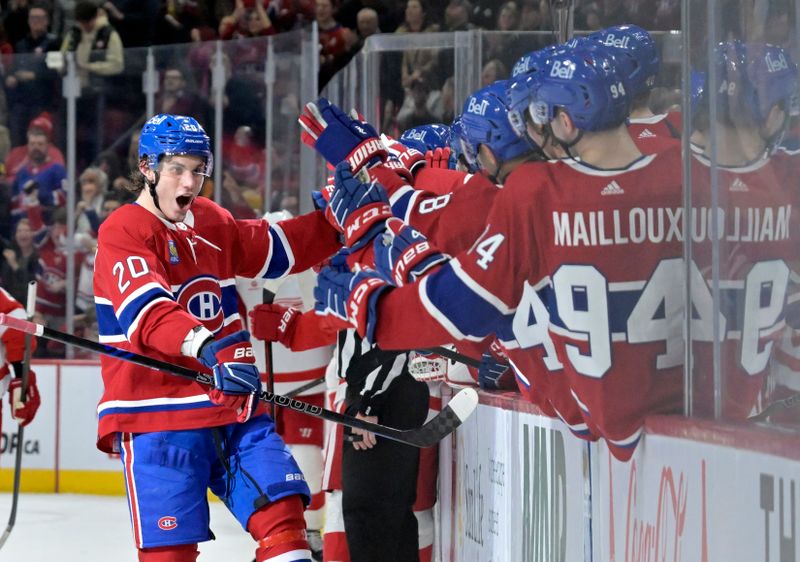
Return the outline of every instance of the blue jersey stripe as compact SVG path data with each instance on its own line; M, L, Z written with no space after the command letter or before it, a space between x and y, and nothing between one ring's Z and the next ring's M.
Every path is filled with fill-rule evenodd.
M109 304L103 304L95 302L99 336L119 336L125 333L120 325L114 312L113 306Z
M127 305L116 313L120 324L126 333L135 322L143 309L152 301L159 298L167 298L173 301L173 296L164 289L160 287L154 287L139 295L126 304Z
M458 330L465 336L471 336L475 338L482 338L499 331L510 334L512 315L504 315L494 306L485 300L468 286L455 272L449 262L437 272L427 278L427 282L425 286L426 295L431 304Z
M165 412L181 411L214 407L218 406L209 400L204 402L197 402L186 404L170 404L154 405L134 407L125 407L109 408L104 410L99 413L98 420L109 415L138 415L146 413Z
M278 278L286 274L289 270L291 266L289 255L283 243L283 237L271 226L269 230L272 243L272 250L269 263L263 277L266 278Z

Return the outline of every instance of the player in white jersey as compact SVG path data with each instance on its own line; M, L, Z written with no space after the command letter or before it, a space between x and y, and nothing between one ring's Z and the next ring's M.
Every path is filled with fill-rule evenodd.
M237 278L237 291L248 313L261 310L262 327L249 325L257 367L262 375L262 383L271 391L281 395L292 394L301 400L325 408L325 385L322 379L332 356L332 345L324 345L301 351L292 351L279 342L264 341L257 336L263 336L265 316L271 313L279 319L287 308L292 308L300 311L313 308L312 290L315 283L315 275L311 269L277 281L258 279ZM322 549L321 529L324 523L324 494L321 488L322 474L324 430L323 420L299 414L288 408L275 409L276 428L303 472L312 494L310 503L304 514L309 544L314 558L321 561ZM272 225L293 216L286 210L278 212L268 213L264 216ZM317 385L295 395L297 389L317 380ZM268 359L271 355L273 363L271 373L268 367Z

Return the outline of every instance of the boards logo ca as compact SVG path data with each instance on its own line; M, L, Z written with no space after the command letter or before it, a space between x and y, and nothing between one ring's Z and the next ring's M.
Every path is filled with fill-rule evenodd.
M168 531L174 530L178 525L176 517L172 516L163 516L158 521L158 526L161 530Z

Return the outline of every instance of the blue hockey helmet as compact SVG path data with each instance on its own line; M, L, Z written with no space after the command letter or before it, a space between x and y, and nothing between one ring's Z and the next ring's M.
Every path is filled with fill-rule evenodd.
M512 79L529 73L536 70L541 64L542 59L547 56L575 46L568 43L567 45L557 44L550 45L528 53L524 55L517 60L512 68L511 77Z
M479 146L483 144L488 146L500 163L504 162L530 152L534 149L528 139L519 137L510 124L505 98L507 80L500 80L473 93L466 99L460 119L461 123L461 143L464 154L468 162L476 165Z
M439 123L433 123L408 129L402 133L398 140L407 147L415 149L422 153L439 148L444 148L449 146L452 133L450 129L447 125Z
M461 120L461 116L457 116L450 126L451 133L450 144L451 153L456 162L461 164L470 173L474 173L478 171L477 167L469 162L467 160L463 150L462 144L464 136L464 131Z
M623 77L630 96L634 97L648 92L653 88L660 65L660 59L657 46L649 33L641 27L634 25L618 25L596 32L586 37L591 41L596 41L605 47L613 56L618 66L618 71Z
M146 160L149 167L154 170L163 157L167 156L182 155L195 156L201 158L205 165L201 173L206 176L210 176L213 170L213 157L210 146L210 139L200 124L193 117L167 114L158 114L151 118L143 125L139 142L138 152L140 160Z
M608 129L622 124L629 113L630 101L623 80L614 67L613 61L600 50L579 49L556 54L547 59L544 65L527 86L529 96L528 109L534 122L540 125L549 124L556 116L556 108L563 108L570 116L578 129L585 131L596 131Z
M715 96L721 116L725 119L740 122L742 118L748 118L757 126L763 125L772 107L777 104L782 104L786 111L790 112L795 109L797 92L798 74L797 67L784 49L778 46L762 43L744 43L740 41L731 41L718 44L714 52L714 62L717 82Z

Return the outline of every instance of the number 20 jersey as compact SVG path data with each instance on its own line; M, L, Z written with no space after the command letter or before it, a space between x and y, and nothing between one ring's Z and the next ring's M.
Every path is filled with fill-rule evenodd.
M100 228L95 266L94 287L100 342L200 371L207 371L196 359L180 355L182 341L195 326L202 324L219 339L243 328L234 278L238 275L250 278L276 278L309 268L334 252L339 246L336 233L327 223L320 211L271 225L265 220L234 220L229 212L201 196L195 200L185 220L180 223L166 222L137 204L125 205L110 215ZM235 421L235 411L211 403L204 387L193 381L106 356L101 357L104 393L98 406L99 434L98 448L111 451L114 434L118 432L146 432L219 426Z

